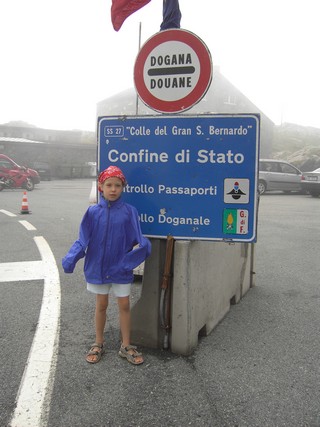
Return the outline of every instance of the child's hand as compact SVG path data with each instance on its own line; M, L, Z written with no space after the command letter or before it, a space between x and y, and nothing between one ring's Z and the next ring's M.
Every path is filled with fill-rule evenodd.
M70 263L66 262L65 259L62 259L62 266L65 273L73 273L74 269L74 266L70 265Z

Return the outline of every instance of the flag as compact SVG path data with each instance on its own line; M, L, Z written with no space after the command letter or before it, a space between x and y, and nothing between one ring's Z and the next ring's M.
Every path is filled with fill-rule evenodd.
M180 28L181 13L179 8L179 4L178 0L163 0L163 21L160 27L161 32L163 30L174 28Z
M119 31L122 25L126 18L144 6L152 0L112 0L111 13L111 20L115 31Z

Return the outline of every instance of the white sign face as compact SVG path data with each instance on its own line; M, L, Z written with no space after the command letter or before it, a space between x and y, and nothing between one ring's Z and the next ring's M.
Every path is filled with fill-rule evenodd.
M137 92L142 101L148 106L156 111L163 112L181 112L190 108L202 99L210 85L212 77L212 64L210 54L205 44L196 36L192 33L187 31L174 29L163 31L150 38L141 49L136 60L134 72L134 79Z
M150 53L145 64L143 73L146 86L154 96L160 100L167 101L173 101L184 98L192 92L198 83L200 76L200 63L197 54L191 47L184 43L177 41L169 41L154 48Z

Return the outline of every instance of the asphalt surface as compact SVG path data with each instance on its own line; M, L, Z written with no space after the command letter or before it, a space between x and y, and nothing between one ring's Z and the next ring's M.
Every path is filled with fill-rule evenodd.
M49 421L49 427L66 426L128 427L139 426L204 426L320 426L320 375L319 360L320 348L319 331L320 307L318 238L319 234L319 200L300 195L287 196L280 194L264 196L261 200L259 222L259 240L256 246L256 284L238 304L232 307L229 313L210 335L201 339L193 355L189 357L178 356L164 350L143 349L146 363L140 367L132 366L117 356L119 345L119 328L116 308L114 304L110 307L106 337L108 350L99 364L92 366L83 361L88 343L92 337L92 326L88 321L93 312L91 303L84 308L87 312L79 313L80 299L74 302L74 317L82 322L73 331L74 341L65 341L66 334L62 333L56 383ZM67 371L61 366L68 366L69 359L73 360L71 368ZM135 289L135 295L139 294L139 284Z
M83 287L81 260L74 275L65 275L60 270L62 295L61 324L58 359L47 427L105 427L226 426L267 426L320 427L320 368L319 364L320 344L319 334L320 314L319 212L320 200L302 195L284 195L279 193L262 195L259 212L258 239L256 246L256 284L237 305L233 305L227 315L209 336L199 338L199 345L191 356L183 357L161 349L142 348L146 362L140 366L132 366L117 355L120 344L117 304L112 298L109 306L106 335L107 352L96 366L86 363L84 358L89 345L94 341L94 327L93 323L94 299ZM70 244L78 225L73 223L66 213L60 218L56 216L53 203L38 220L36 200L33 201L34 214L27 219L36 224L44 234L51 223L56 230L49 241L54 251L58 263ZM132 304L139 297L142 285L138 281L133 287ZM35 296L41 283L35 282ZM14 360L19 359L19 352L14 352ZM28 252L26 259L35 259ZM3 347L1 354L5 357L7 353ZM9 390L2 386L2 394ZM83 212L76 212L79 219ZM30 323L34 324L35 316Z

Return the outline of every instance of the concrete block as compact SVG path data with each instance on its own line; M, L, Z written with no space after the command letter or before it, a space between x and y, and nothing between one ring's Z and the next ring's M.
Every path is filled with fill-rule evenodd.
M245 243L230 244L221 242L187 241L176 241L175 246L173 281L172 306L171 351L178 354L189 355L197 345L199 335L208 335L223 318L230 309L230 305L239 302L243 295L250 287L251 274L250 270L251 264L250 260L252 245Z
M254 285L254 244L244 243L231 244L222 242L200 241L184 241L176 240L174 249L173 272L171 295L171 329L169 337L169 345L172 352L177 354L190 355L197 346L199 335L208 335L230 310L230 305L238 303L243 296ZM132 343L153 348L162 348L165 333L160 326L160 317L159 313L162 277L165 259L166 240L152 239L152 254L145 264L141 298L132 309Z
M161 348L164 333L160 327L159 313L160 299L162 276L165 259L166 240L150 239L152 244L152 253L145 263L142 284L141 297L131 309L131 321L132 325L131 332L131 342L134 344L152 348Z

